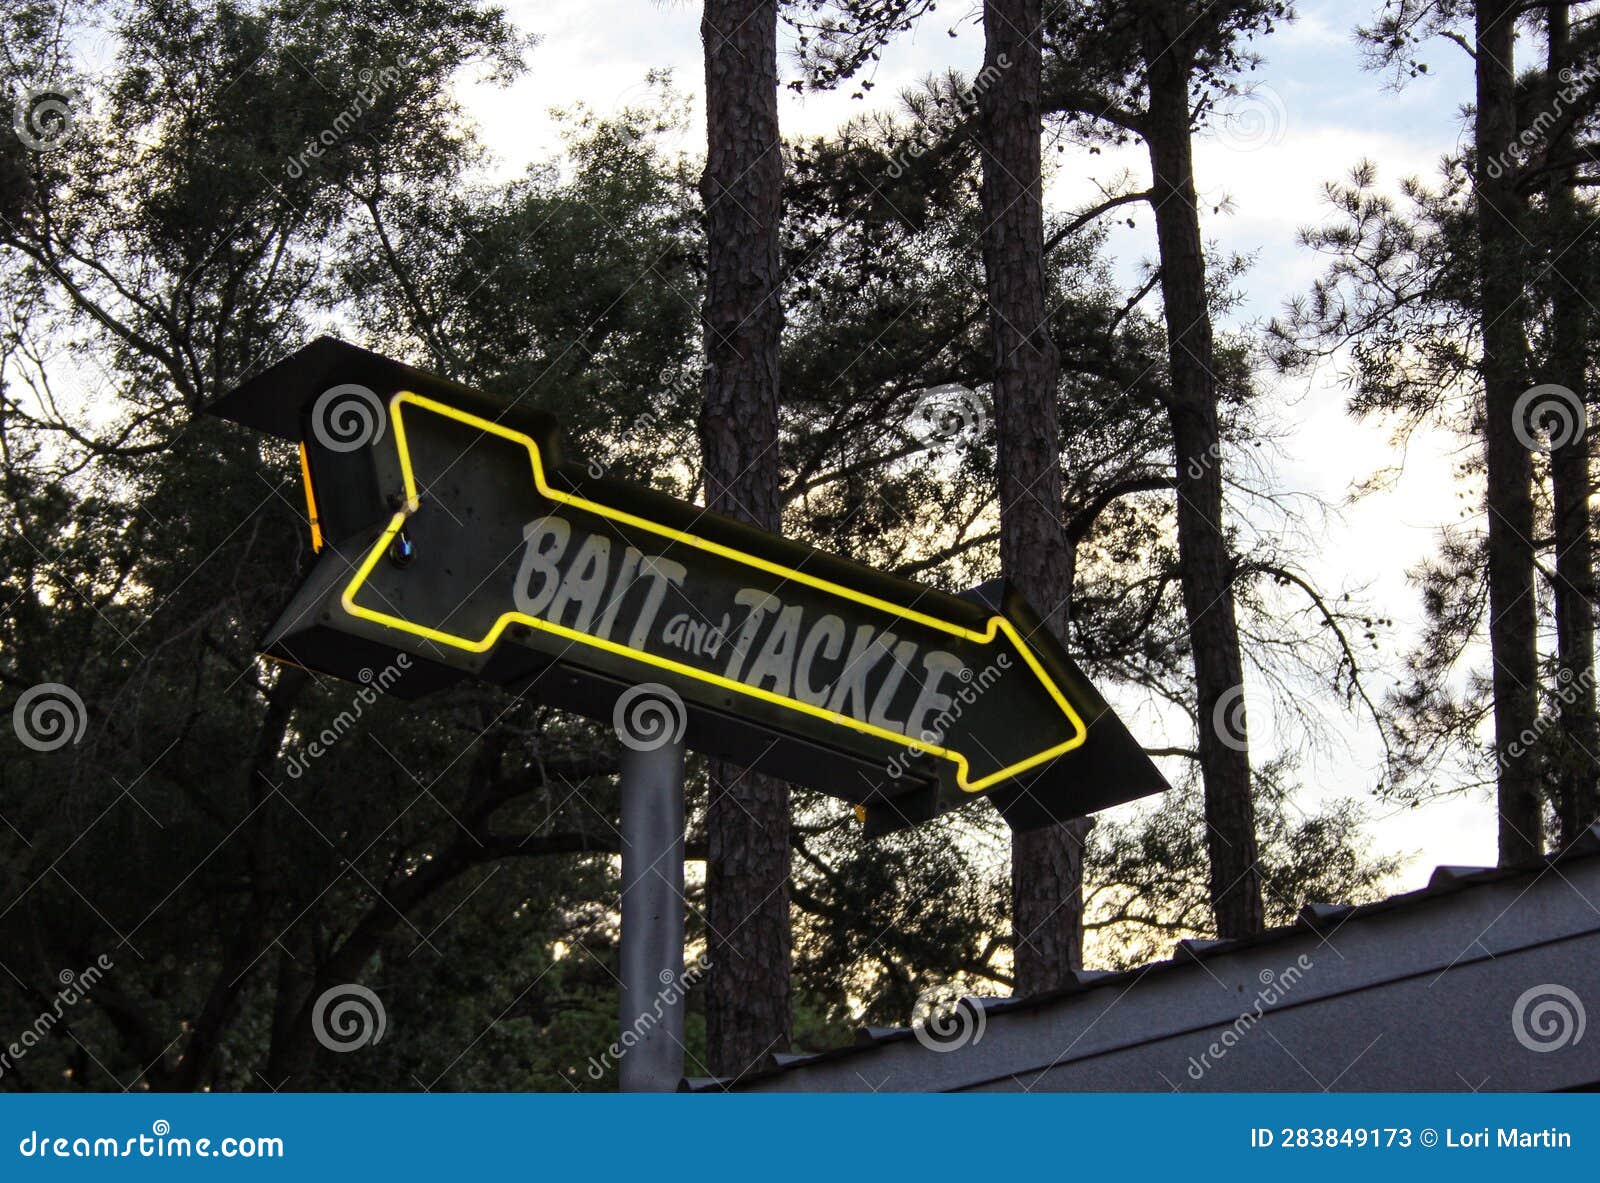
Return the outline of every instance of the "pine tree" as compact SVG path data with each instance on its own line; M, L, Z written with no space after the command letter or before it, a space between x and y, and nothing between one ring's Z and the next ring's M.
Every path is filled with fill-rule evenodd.
M782 528L779 494L779 355L782 326L779 249L783 175L777 112L777 0L706 0L701 25L706 67L708 153L701 188L707 219L704 399L700 427L707 506L776 533ZM707 1030L711 1069L732 1077L764 1065L790 1045L789 790L783 782L720 762L713 764L707 817L708 851L706 914L711 967L707 993Z

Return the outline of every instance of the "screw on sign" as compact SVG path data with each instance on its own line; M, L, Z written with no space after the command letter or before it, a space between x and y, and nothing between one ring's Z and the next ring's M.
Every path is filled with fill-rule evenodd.
M997 582L957 597L853 563L562 460L554 418L324 337L220 399L213 413L300 444L321 550L305 582L262 644L268 655L345 678L406 652L415 660L392 692L414 698L468 677L505 685L643 737L623 724L657 723L700 750L840 796L865 809L869 833L891 832L986 793L1015 828L1035 828L1167 789L1139 745L1015 590Z

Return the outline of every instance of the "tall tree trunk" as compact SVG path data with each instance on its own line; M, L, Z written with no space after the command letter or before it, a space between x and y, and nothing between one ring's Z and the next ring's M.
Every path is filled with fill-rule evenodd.
M708 154L700 189L707 215L707 285L704 315L706 370L700 427L707 506L771 531L781 530L778 451L779 353L781 328L779 237L783 173L777 105L777 12L775 0L705 0L701 27L706 67ZM732 1077L764 1065L790 1047L789 786L723 762L713 762L707 818L708 859L705 910L711 966L706 990L709 1069Z
M1521 0L1480 0L1476 7L1476 88L1477 218L1481 264L1479 308L1483 355L1490 634L1496 744L1498 754L1499 858L1502 865L1531 860L1542 852L1542 816L1534 758L1521 739L1536 723L1537 652L1530 453L1517 432L1516 403L1527 377L1523 275L1522 202L1512 170L1494 163L1507 158L1516 133L1512 26Z
M189 1022L191 1037L174 1071L165 1075L166 1087L189 1092L199 1088L212 1069L229 1022L249 986L248 977L258 963L272 920L277 866L275 821L280 805L271 801L278 758L295 709L311 678L305 670L284 664L267 696L265 712L255 742L253 757L245 773L244 797L252 809L240 824L248 844L249 903L237 929L231 934L227 955L197 1017Z
M1069 549L1063 525L1057 399L1059 355L1049 335L1044 268L1041 162L1040 0L985 0L985 75L996 80L981 91L983 245L994 368L993 392L997 425L1002 568L1059 638L1066 641L1072 579ZM1082 963L1082 855L1089 822L1081 820L1014 835L1012 849L1014 993L1027 994L1060 987Z
M1220 443L1213 339L1193 170L1189 92L1192 63L1182 43L1183 26L1175 17L1182 6L1166 6L1145 31L1149 99L1144 131L1153 173L1152 198L1157 232L1170 368L1169 416L1176 468L1176 516L1180 571L1196 685L1199 760L1204 785L1211 896L1219 937L1232 938L1259 932L1264 922L1243 698L1243 671L1232 584L1233 564L1224 530Z
M1600 814L1596 777L1600 748L1594 688L1594 590L1589 439L1586 431L1577 430L1571 440L1553 449L1551 458L1556 574L1554 593L1557 626L1558 686L1564 757L1555 788L1560 844L1568 847ZM1550 246L1554 276L1549 372L1552 380L1571 388L1582 406L1587 400L1586 366L1589 319L1584 262L1588 254L1582 243L1589 229L1575 197L1576 165L1553 169L1549 196ZM1573 68L1568 2L1549 4L1547 74L1552 93L1562 88L1562 71ZM1547 151L1552 161L1569 157L1573 148L1570 134L1554 135Z

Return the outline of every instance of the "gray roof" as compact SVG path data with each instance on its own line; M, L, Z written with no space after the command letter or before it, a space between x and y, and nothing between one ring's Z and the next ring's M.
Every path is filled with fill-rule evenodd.
M780 1057L776 1068L740 1081L687 1081L688 1089L759 1091L1463 1091L1554 1090L1600 1086L1600 1035L1586 1035L1587 1007L1600 1006L1600 829L1599 825L1561 855L1508 869L1438 867L1426 888L1362 906L1307 904L1295 923L1236 941L1181 941L1171 959L1119 973L1081 973L1067 989L1024 998L968 1000L949 1019L950 1047L940 1047L930 1030L863 1028L854 1046L819 1054Z

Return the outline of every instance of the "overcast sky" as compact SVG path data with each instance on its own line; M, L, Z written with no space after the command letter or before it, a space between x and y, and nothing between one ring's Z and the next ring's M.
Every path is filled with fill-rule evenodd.
M1197 186L1207 199L1231 198L1230 212L1208 217L1204 232L1223 251L1253 254L1255 265L1242 284L1247 300L1233 319L1243 327L1279 312L1286 298L1307 289L1322 263L1295 241L1298 228L1326 218L1320 187L1365 157L1378 163L1383 180L1437 173L1437 161L1462 137L1461 105L1472 93L1466 56L1448 43L1428 48L1429 75L1398 93L1362 67L1351 29L1377 2L1369 4L1303 3L1301 17L1261 44L1260 90L1221 129L1196 145ZM697 4L631 0L514 0L507 6L521 29L542 36L525 77L508 89L469 85L462 93L504 175L551 155L559 145L550 109L581 103L602 113L644 100L646 71L671 67L677 88L698 100L702 84ZM1369 587L1369 597L1396 622L1395 640L1403 644L1419 620L1418 597L1404 572L1432 549L1439 528L1459 515L1444 439L1423 439L1407 455L1406 475L1393 490L1344 507L1329 524L1312 571L1326 588ZM1276 471L1284 487L1342 505L1353 483L1396 460L1383 424L1357 424L1347 416L1337 366L1271 385L1271 401L1289 432ZM1419 886L1435 863L1493 864L1495 841L1492 806L1482 798L1401 811L1376 802L1373 836L1379 847L1412 856L1402 886ZM930 73L953 67L971 74L982 59L982 37L967 0L956 0L897 42L876 69L871 101L883 104ZM1315 754L1304 767L1308 794L1365 795L1378 778L1377 752L1373 735L1345 725L1328 751ZM1049 190L1050 205L1066 210L1093 198L1096 180L1108 183L1126 168L1147 179L1147 165L1139 150L1095 156L1069 149ZM784 134L826 133L863 108L846 90L837 94L799 96L783 90ZM1134 229L1114 233L1109 246L1120 277L1133 278L1155 253L1152 230L1146 217ZM1264 696L1250 693L1252 738L1258 758L1270 753L1274 737ZM685 148L703 145L703 125L697 125ZM1145 736L1152 744L1180 737Z

